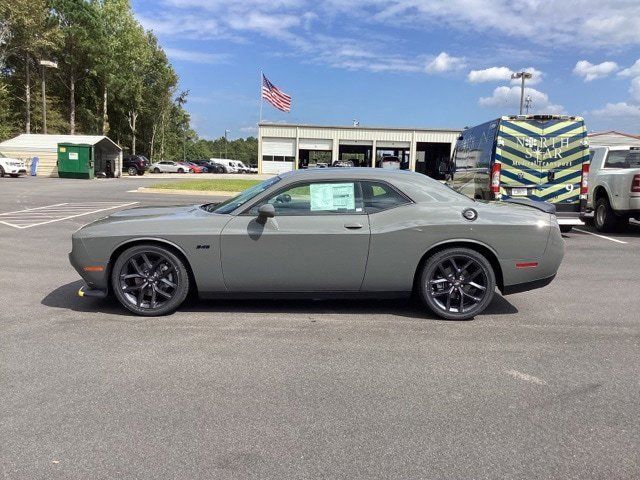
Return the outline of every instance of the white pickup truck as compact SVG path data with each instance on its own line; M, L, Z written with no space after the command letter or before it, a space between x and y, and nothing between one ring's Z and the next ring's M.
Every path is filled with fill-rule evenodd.
M622 146L603 147L595 146L591 148L591 160L588 178L588 191L585 214L582 219L588 223L594 223L598 231L606 232L621 228L627 225L630 218L640 219L640 147Z

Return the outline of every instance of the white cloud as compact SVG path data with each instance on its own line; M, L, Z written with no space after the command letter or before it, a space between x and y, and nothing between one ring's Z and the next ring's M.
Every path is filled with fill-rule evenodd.
M620 76L629 77L633 77L640 76L640 59L638 59L633 65L620 71L618 74Z
M445 52L441 52L440 54L436 56L433 60L428 63L425 69L427 73L442 73L463 68L465 65L465 59L461 57L455 57L450 55Z
M583 77L584 81L588 82L597 79L606 77L618 70L618 66L617 63L610 61L606 61L599 64L593 64L586 60L579 60L574 67L573 73L578 76Z
M588 112L590 115L595 116L608 118L612 117L619 118L624 118L640 120L640 106L631 104L624 102L617 103L608 103L602 108Z
M510 77L513 71L507 67L491 67L486 69L480 70L474 70L470 71L467 77L469 82L473 83L490 82L500 82L507 81Z
M640 102L640 76L636 76L638 77L633 78L631 82L631 85L629 89L629 93L630 93L634 100Z
M167 47L163 49L170 59L183 61L191 63L212 64L217 64L226 63L230 58L230 54L220 53L208 53Z
M508 110L518 111L520 102L520 87L514 86L500 86L494 89L492 96L488 97L481 97L478 102L480 106L489 107L504 110ZM532 108L531 112L548 113L563 113L565 108L561 105L549 103L549 98L547 94L533 88L525 88L525 97L530 95L532 103Z
M512 84L520 84L521 80L519 79L512 79L511 76L515 71L507 67L501 66L503 67L491 67L481 70L471 70L467 76L468 81L472 83L491 82L503 82L510 79ZM526 80L526 85L534 85L541 82L544 73L534 67L520 68L516 71L524 71L532 74L532 78Z
M523 0L519 1L505 0L414 0L324 0L324 4L343 14L359 13L363 17L387 23L398 23L427 30L436 24L440 29L444 25L464 31L489 32L493 35L503 35L520 38L543 45L563 43L574 47L577 43L583 47L609 45L614 46L640 44L640 2L628 0L568 0L564 1L540 0Z

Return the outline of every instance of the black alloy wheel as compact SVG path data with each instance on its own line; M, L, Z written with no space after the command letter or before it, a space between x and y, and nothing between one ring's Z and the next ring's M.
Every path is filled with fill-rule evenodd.
M494 271L488 260L482 255L474 250L463 248L454 248L440 251L426 261L421 277L420 290L421 296L426 305L437 315L446 319L455 320L464 320L472 318L486 309L493 298L496 284Z
M119 256L113 267L111 278L113 290L121 304L130 311L140 315L150 316L167 314L173 311L183 303L189 291L189 277L183 261L172 252L164 248L153 245L140 245L128 249Z

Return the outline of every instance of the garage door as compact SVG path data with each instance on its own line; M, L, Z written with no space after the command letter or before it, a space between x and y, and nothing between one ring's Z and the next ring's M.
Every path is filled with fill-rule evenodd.
M311 150L318 151L331 151L333 142L331 139L299 139L299 149Z
M262 153L263 156L295 157L295 139L271 138L263 138Z

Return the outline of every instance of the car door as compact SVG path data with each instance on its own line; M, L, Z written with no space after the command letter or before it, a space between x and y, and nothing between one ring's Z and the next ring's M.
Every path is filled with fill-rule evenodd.
M305 292L358 291L361 287L367 261L370 232L368 218L362 207L360 189L357 181L304 181L283 187L279 191L230 221L221 233L221 259L224 278L228 290L236 292ZM263 219L257 216L257 207L267 203L274 205L275 217Z

